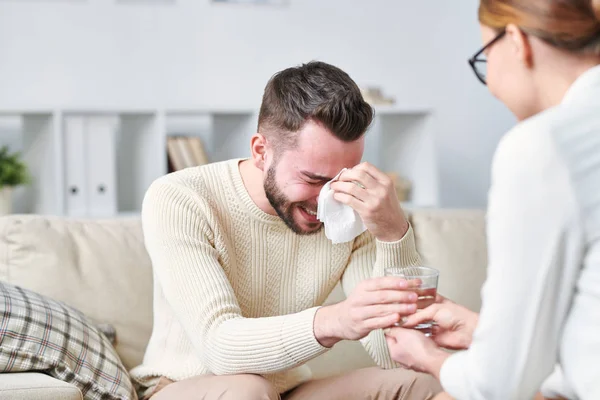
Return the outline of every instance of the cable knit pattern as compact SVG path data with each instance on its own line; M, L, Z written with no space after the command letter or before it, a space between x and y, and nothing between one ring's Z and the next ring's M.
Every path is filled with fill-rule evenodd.
M312 235L298 235L289 230L279 217L266 214L256 206L245 189L238 167L238 159L177 171L158 179L148 189L143 203L142 220L146 246L153 264L154 278L154 323L153 332L142 364L131 371L132 378L147 385L160 375L179 380L199 375L252 373L264 375L281 393L310 378L310 370L304 363L326 351L314 337L313 328L314 314L340 279L347 294L363 279L382 274L385 267L396 265L414 265L420 262L411 228L402 240L392 243L378 243L367 231L353 242L333 245L322 232ZM395 366L389 356L382 331L375 331L362 343L380 366L387 368Z

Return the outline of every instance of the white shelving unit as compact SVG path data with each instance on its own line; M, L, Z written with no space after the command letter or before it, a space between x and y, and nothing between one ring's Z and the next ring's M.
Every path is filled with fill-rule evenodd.
M83 168L70 162L66 150L67 123L73 118L105 118L115 121L116 130L112 147L113 154L105 157L95 157L95 164L92 168L116 171L113 182L90 182L91 190L98 190L102 186L105 194L116 198L112 211L88 209L75 214L79 216L106 217L138 215L143 197L151 181L168 172L166 144L169 135L193 135L201 138L211 162L249 156L249 140L257 128L258 107L231 107L233 108L145 109L111 110L107 109L74 109L0 110L0 144L10 143L14 150L21 151L34 179L34 183L16 191L14 201L14 212L54 215L73 215L68 206L73 190L68 183L70 168ZM364 159L386 172L397 172L413 182L412 199L406 204L407 208L438 205L438 191L437 170L432 125L433 115L426 107L387 107L376 107L376 118L367 135ZM92 144L87 147L85 158L90 158L90 152L97 151Z
M60 187L62 182L59 178L59 165L61 141L59 135L60 112L47 109L32 109L30 110L0 110L0 137L6 140L1 144L12 144L11 149L20 151L33 176L33 182L27 186L19 187L13 196L13 206L14 212L28 213L51 214L55 212L61 200L61 195L56 189Z
M164 132L164 115L160 113L144 112L146 113L132 113L120 114L120 127L117 138L117 209L119 213L134 213L138 211L142 201L144 192L155 178L165 173L166 158Z
M438 180L434 136L434 116L428 108L419 108L381 107L376 109L376 117L366 136L365 153L363 159L371 163L384 172L396 172L411 181L413 185L409 202L405 203L407 208L435 207L439 205L438 194Z

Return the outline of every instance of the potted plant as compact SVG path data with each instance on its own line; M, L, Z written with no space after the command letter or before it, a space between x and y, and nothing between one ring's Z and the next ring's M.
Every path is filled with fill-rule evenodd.
M12 210L12 192L15 186L25 184L30 182L30 176L26 164L22 161L21 156L18 152L10 153L8 146L3 146L0 150L0 215L4 215L9 214Z

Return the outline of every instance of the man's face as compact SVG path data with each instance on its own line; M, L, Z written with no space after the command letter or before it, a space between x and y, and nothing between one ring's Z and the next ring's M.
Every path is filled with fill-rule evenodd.
M342 168L350 168L360 163L364 149L364 138L348 143L337 138L324 127L317 123L309 120L298 134L298 142L297 147L284 151L275 158L272 153L278 149L270 149L271 156L269 165L265 165L264 190L271 205L290 229L299 234L309 234L318 232L323 225L316 217L317 205L319 192L325 183L333 178Z

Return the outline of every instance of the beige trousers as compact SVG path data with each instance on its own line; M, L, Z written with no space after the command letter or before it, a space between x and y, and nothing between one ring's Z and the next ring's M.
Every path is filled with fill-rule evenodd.
M431 376L403 369L383 370L375 367L357 370L341 375L307 382L288 392L280 395L267 380L257 375L200 376L177 382L173 382L165 378L161 378L157 385L149 390L142 400L167 400L171 399L182 400L366 400L430 400L442 390L439 383Z

